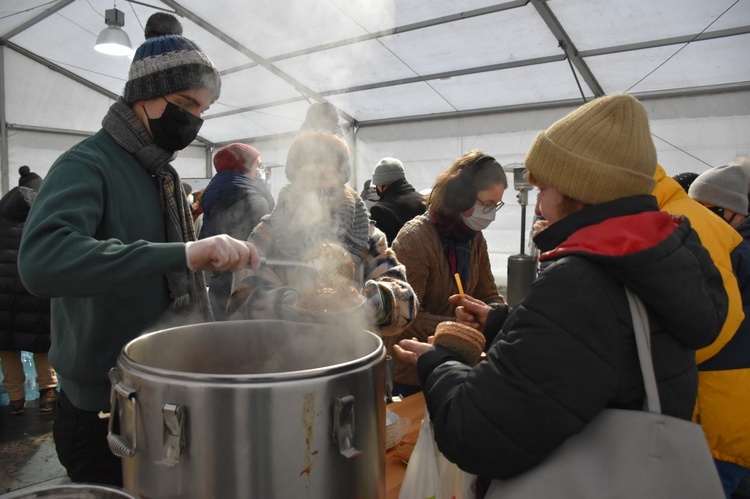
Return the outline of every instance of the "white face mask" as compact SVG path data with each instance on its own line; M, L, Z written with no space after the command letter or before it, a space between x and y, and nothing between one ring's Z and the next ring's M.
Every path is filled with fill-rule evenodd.
M497 212L493 209L488 213L483 213L484 207L476 204L475 204L471 215L467 217L461 213L461 218L466 226L475 231L480 231L485 229L494 221Z

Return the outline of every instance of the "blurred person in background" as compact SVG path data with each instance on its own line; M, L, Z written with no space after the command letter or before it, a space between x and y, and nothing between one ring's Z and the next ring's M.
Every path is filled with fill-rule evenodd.
M192 198L190 198L190 207L194 223L203 213L203 200L204 190L203 189L192 192ZM196 229L196 235L199 233Z
M547 227L533 237L543 260L551 261L504 322L493 321L496 310L466 296L455 311L460 322L481 329L502 327L490 347L486 359L473 366L466 365L452 349L404 339L394 349L403 360L417 364L438 447L446 457L467 472L477 474L477 498L483 498L493 479L507 479L533 469L570 437L579 433L606 408L642 410L645 394L626 286L642 300L648 311L651 328L651 348L662 413L689 421L692 416L699 383L694 351L714 342L727 316L727 298L721 276L688 219L660 211L653 194L656 156L645 109L635 98L623 93L591 100L537 135L524 160L530 182L538 188L536 212L547 220ZM602 491L602 496L618 495L619 491Z
M376 187L372 183L371 179L367 179L363 185L363 189L360 194L360 196L363 200L367 208L368 212L374 204L378 202L379 198Z
M319 102L311 105L307 110L305 119L299 129L299 133L315 131L321 131L331 133L343 139L344 133L339 121L340 118L336 109L331 103L325 102Z
M503 203L502 199L507 186L507 177L501 165L491 156L476 150L463 155L439 175L431 190L427 213L406 222L391 246L406 269L408 279L419 299L419 311L411 327L403 334L385 339L388 352L393 356L393 346L403 339L412 337L424 342L433 335L439 322L455 320L455 310L459 303L448 299L459 292L455 274L459 276L464 293L507 313L508 309L504 299L499 293L492 273L486 241L482 233L495 218ZM416 367L395 358L394 369L394 393L403 397L420 390Z
M389 246L393 243L399 231L407 221L424 213L426 208L425 199L412 185L407 182L403 165L401 161L395 158L385 157L380 160L375 169L372 176L372 183L376 188L378 200L370 209L370 218L375 221L375 226L385 233Z
M711 357L699 358L699 386L695 417L706 435L727 499L737 490L742 480L750 471L750 411L747 406L750 399L750 223L748 217L747 176L742 166L728 165L710 169L698 176L689 188L689 195L708 209L716 220L741 236L742 240L731 253L731 260L741 295L744 318L734 333L712 344L713 351Z
M18 269L18 255L23 229L33 202L43 180L26 165L19 168L19 184L0 199L0 361L2 365L3 383L8 393L10 414L23 415L26 400L25 385L26 378L23 366L21 351L32 352L37 376L36 381L40 392L39 412L50 412L54 410L57 394L57 376L49 363L47 353L50 347L50 299L31 295L21 281Z
M693 172L683 172L672 177L682 188L687 194L690 186L693 182L698 176L698 174ZM662 176L666 176L666 174L660 166L658 166L657 171L662 170ZM657 182L659 180L657 177Z
M198 270L230 270L260 264L254 246L223 235L196 241L191 211L179 176L170 162L196 138L202 124L201 114L220 96L220 75L208 57L192 41L182 36L182 27L175 17L161 12L150 17L145 28L146 41L136 50L122 96L112 105L102 122L102 129L66 152L54 162L33 204L22 237L18 265L24 285L34 294L51 298L51 344L49 358L58 375L61 389L55 413L53 434L58 457L72 481L123 486L121 460L112 453L107 442L111 384L108 375L124 345L148 331L212 320L203 273Z
M251 146L241 143L232 143L220 149L214 156L213 163L217 173L206 187L203 199L204 208L202 226L199 238L205 238L220 234L227 234L236 239L247 240L255 226L259 223L262 217L270 213L274 207L274 198L264 182L265 171L259 151ZM209 296L215 320L226 320L226 306L231 292L232 282L232 272L214 271L209 282Z
M281 188L274 210L262 219L249 238L263 256L298 261L314 261L323 247L341 248L342 258L352 264L351 287L365 298L363 309L368 324L383 336L397 334L411 324L416 314L416 297L404 274L404 267L388 247L384 234L371 223L363 201L356 191L345 185L351 174L350 153L345 141L336 135L321 131L300 133L290 146L285 169L289 183ZM304 281L306 277L282 267L274 269L264 265L259 272L249 270L236 272L228 311L231 319L279 318L281 304L293 305L298 295L306 292L304 288L317 283Z

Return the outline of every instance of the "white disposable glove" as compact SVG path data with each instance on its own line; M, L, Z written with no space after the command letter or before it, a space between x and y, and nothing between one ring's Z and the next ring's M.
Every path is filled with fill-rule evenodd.
M249 266L254 270L259 269L260 261L257 250L252 243L235 239L227 235L222 234L186 243L186 258L188 268L193 271L199 270L210 271L214 270L229 271L237 271Z

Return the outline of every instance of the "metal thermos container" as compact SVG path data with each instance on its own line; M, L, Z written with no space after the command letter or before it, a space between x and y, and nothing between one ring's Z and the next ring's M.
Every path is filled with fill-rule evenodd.
M110 376L112 383L112 417L119 419L119 430L115 430L112 419L108 439L114 453L123 457L124 488L144 498L381 498L385 496L385 351L381 338L371 332L329 325L281 321L228 321L179 327L151 333L133 340L124 347Z

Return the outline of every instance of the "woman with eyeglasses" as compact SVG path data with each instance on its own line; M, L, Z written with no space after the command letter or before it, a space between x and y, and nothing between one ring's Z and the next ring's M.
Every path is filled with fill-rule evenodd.
M464 294L469 295L489 305L507 308L503 297L499 295L490 264L486 241L481 232L491 224L503 204L502 199L508 184L506 175L501 165L492 157L474 149L460 157L439 175L428 199L428 212L406 223L391 246L407 269L407 277L419 299L418 313L411 327L401 335L386 339L387 350L392 354L392 346L402 339L415 337L422 342L435 333L438 322L456 320L455 310L458 303L449 301L449 297L460 292L454 275L458 274ZM394 366L394 393L403 397L420 390L415 367L396 359Z

